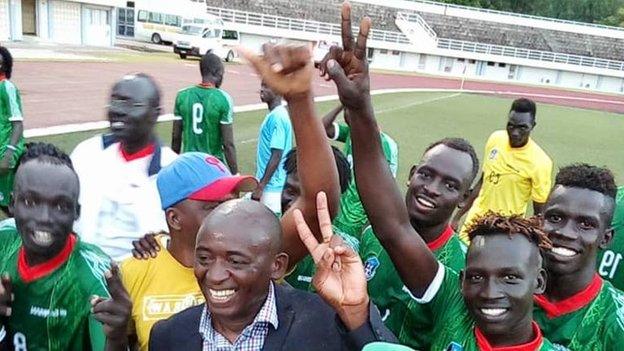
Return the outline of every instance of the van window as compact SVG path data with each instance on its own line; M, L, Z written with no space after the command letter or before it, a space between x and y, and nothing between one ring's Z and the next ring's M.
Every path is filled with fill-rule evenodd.
M138 13L137 21L142 22L146 22L148 18L148 12L144 10L140 10Z
M162 24L163 22L162 14L154 12L149 12L149 20L147 20L151 23L158 23Z
M238 40L238 33L237 31L229 30L224 30L223 32L222 39L231 40Z

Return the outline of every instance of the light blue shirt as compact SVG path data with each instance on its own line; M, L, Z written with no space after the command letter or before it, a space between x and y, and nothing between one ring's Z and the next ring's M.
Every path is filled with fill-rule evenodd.
M284 162L287 154L292 148L292 127L286 106L280 105L268 113L263 122L260 128L257 150L257 158L256 163L257 167L256 176L258 180L262 179L271 156L271 149L278 149L283 151L279 166L278 167L264 189L264 191L275 192L281 192L286 180L286 172L283 167Z

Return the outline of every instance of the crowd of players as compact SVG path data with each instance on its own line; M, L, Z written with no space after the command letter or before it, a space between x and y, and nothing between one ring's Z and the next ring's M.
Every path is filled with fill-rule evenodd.
M624 273L620 268L624 239L614 235L624 227L624 191L618 192L610 170L581 163L560 168L552 182L552 161L529 135L536 125L536 106L531 100L517 99L510 109L506 130L494 132L486 143L481 178L473 185L480 168L475 149L463 138L446 138L432 143L410 170L405 195L397 188L398 145L380 129L374 116L365 50L371 19L362 19L357 39L353 39L349 3L341 8L343 44L332 48L318 66L318 73L336 84L341 104L321 119L316 116L312 91L314 69L308 47L264 45L261 57L241 48L241 52L262 78L261 99L270 109L259 130L256 177L239 175L233 135L233 100L220 88L225 70L218 56L207 54L200 61L201 83L180 91L175 102L171 149L161 144L153 131L161 110L159 87L149 75L125 75L112 89L108 111L111 132L82 141L69 156L50 143L24 143L20 95L10 80L13 64L9 50L0 46L0 205L11 217L0 224L0 350L378 350L619 350L624 344ZM329 144L331 139L345 143L344 153ZM523 218L532 200L535 217ZM346 123L335 123L342 111ZM466 213L464 227L457 225Z

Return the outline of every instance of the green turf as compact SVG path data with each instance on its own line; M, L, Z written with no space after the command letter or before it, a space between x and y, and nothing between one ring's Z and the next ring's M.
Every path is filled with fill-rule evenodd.
M410 166L418 160L423 150L429 143L447 136L464 137L472 142L481 158L485 141L492 131L504 128L511 99L468 94L434 93L404 93L374 96L374 104L382 129L396 140L399 145L400 164L398 178L399 184L403 184ZM602 112L538 104L537 126L533 134L534 138L554 160L556 168L574 162L585 162L608 167L613 170L620 184L624 183L624 158L622 132L624 128L624 116ZM265 111L236 114L234 129L241 172L254 174L254 165L257 133ZM88 132L38 138L33 139L51 141L69 152L80 141L96 132ZM170 142L171 123L163 123L158 126L158 132L163 140ZM335 106L336 102L318 103L319 115Z

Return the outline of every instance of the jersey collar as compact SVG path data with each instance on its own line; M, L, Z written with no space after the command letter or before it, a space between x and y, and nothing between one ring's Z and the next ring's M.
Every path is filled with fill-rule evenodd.
M136 152L131 154L126 152L120 142L119 146L120 150L122 156L127 162L146 157L153 154L155 150L155 145L152 143L140 150Z
M545 295L538 295L534 296L535 303L541 307L547 314L548 318L552 319L578 310L584 307L596 298L602 288L603 282L602 278L596 273L589 285L583 290L563 300L556 302L549 301Z
M475 327L475 333L478 349L482 351L534 351L538 350L542 345L543 341L543 337L540 329L536 322L532 322L532 326L533 332L536 337L531 341L527 343L519 345L511 346L499 347L495 347L491 346L485 337L478 328Z
M198 86L202 88L215 88L217 87L213 84L205 83L199 83Z
M435 251L446 245L454 233L454 231L450 225L445 228L445 229L434 241L427 243L428 248L432 251Z
M75 234L70 234L63 248L57 255L46 262L32 266L27 263L25 250L23 246L20 249L18 255L18 273L20 277L25 283L29 283L40 278L50 274L67 261L76 244L77 240Z
M0 82L5 80L7 79L5 73L0 73Z

